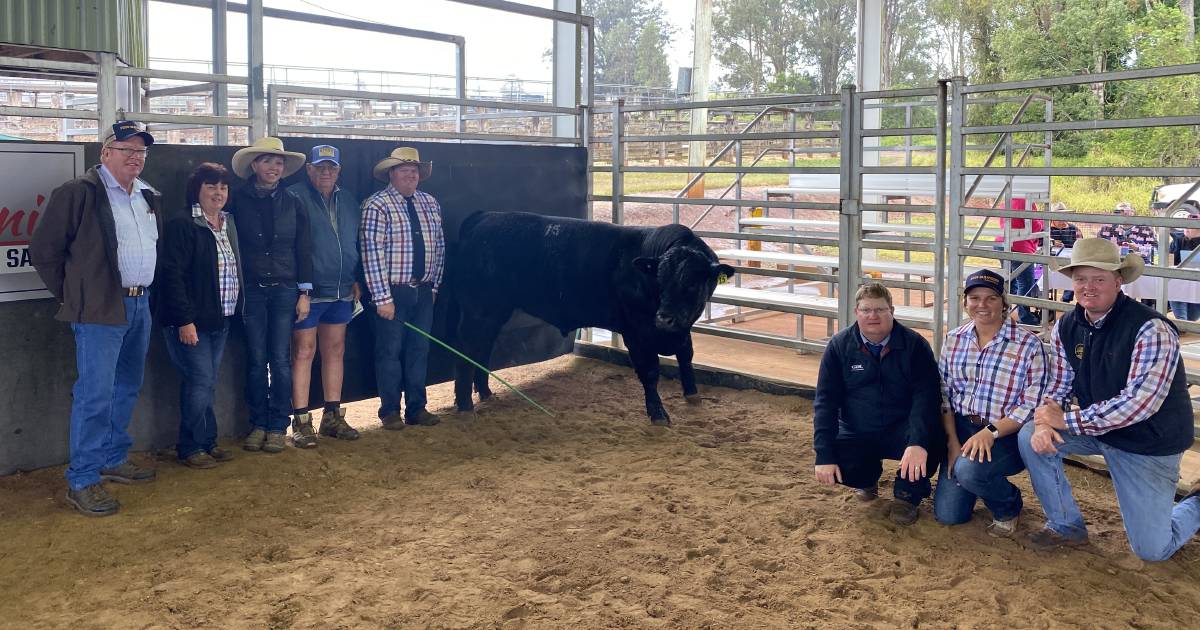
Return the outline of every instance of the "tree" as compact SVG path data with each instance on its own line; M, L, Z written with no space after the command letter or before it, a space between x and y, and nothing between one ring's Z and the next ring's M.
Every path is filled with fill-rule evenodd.
M802 24L799 41L802 60L807 62L814 71L820 93L829 94L837 93L841 85L849 79L854 53L855 2L851 0L796 0Z
M674 31L668 25L660 0L584 0L584 12L594 17L595 47L595 80L600 83L629 85L636 84L658 87L670 84L669 67L664 73L661 67L654 67L661 60L662 66L666 64L666 51ZM640 71L640 75L663 80L655 83L640 83L639 78L639 60L650 65ZM653 27L657 32L644 37L642 31Z
M641 29L635 48L635 81L637 85L656 87L670 85L670 70L665 52L662 45L662 30L657 20L652 20Z
M932 60L936 47L935 40L929 28L929 0L882 0L883 17L882 40L881 44L884 52L881 70L881 85L884 89L933 85L935 81L936 67Z
M794 72L799 56L798 40L802 29L796 0L716 0L713 9L713 38L717 61L727 70L721 81L731 89L759 93L769 84L786 85L789 72Z

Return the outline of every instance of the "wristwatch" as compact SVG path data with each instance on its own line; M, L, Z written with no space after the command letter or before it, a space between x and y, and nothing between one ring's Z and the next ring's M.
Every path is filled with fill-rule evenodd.
M994 439L998 439L1000 437L998 428L993 424L989 422L984 428L991 434Z

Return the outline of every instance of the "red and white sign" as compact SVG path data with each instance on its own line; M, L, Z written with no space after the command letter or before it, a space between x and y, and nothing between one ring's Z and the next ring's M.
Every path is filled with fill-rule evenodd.
M9 143L0 143L0 302L45 298L51 297L29 260L28 246L39 217L53 190L63 183L81 175L84 170L83 146L74 145Z

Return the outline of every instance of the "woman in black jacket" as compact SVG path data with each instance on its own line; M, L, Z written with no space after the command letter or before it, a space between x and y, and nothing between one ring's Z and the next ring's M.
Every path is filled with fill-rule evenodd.
M237 311L243 284L237 235L232 217L222 211L229 196L229 173L222 165L202 162L190 176L185 190L191 213L168 222L165 227L165 244L159 279L157 300L168 351L181 376L180 408L181 416L177 455L184 464L193 468L211 468L232 458L231 452L216 446L217 424L213 407L216 379L229 329L229 319Z

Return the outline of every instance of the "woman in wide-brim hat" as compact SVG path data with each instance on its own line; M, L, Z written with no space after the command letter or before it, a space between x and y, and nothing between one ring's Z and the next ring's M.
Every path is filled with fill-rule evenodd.
M278 138L268 136L257 140L251 145L238 150L232 158L232 169L236 175L247 180L251 174L251 164L260 157L266 155L275 155L284 158L284 169L282 177L286 178L298 170L305 164L306 158L304 153L293 152L284 150L282 141Z
M418 167L419 181L424 181L432 175L432 162L424 162L420 160L418 149L410 147L397 147L388 156L378 162L373 169L373 175L376 179L385 183L389 182L389 171L394 167L406 164L414 164Z

